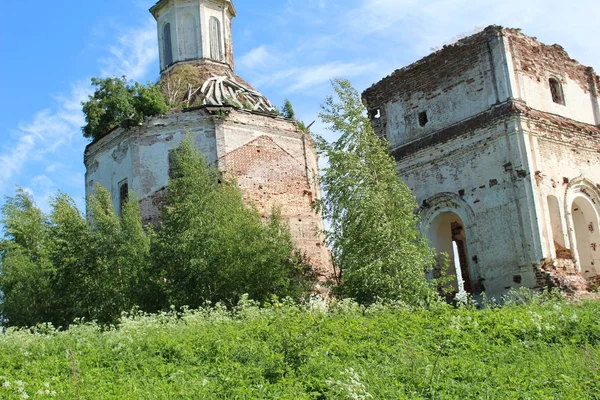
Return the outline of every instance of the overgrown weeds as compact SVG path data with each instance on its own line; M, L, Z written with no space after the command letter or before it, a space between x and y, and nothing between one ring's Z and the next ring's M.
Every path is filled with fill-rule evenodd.
M599 388L600 304L594 302L570 303L558 298L534 296L529 302L509 302L503 307L489 307L479 310L474 307L454 308L440 303L429 310L377 303L367 308L348 300L330 304L315 301L296 306L290 301L274 301L261 305L245 298L233 309L211 304L195 310L183 309L151 315L137 312L122 318L119 328L103 329L92 323L83 323L64 331L35 331L10 329L0 340L0 399L53 396L61 398L114 399L152 398L156 399L219 398L370 399L594 399Z

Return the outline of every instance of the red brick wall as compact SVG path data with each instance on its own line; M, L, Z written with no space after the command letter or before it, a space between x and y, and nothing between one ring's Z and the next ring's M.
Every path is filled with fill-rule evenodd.
M314 265L317 274L321 280L331 277L329 254L327 248L323 245L319 229L321 225L321 217L312 210L311 204L315 195L307 178L306 169L303 162L293 157L277 144L268 136L264 135L241 147L227 154L220 159L220 168L229 175L235 178L244 195L244 199L248 202L253 202L264 217L268 216L274 207L280 207L283 219L288 222L293 241L296 246L310 258Z

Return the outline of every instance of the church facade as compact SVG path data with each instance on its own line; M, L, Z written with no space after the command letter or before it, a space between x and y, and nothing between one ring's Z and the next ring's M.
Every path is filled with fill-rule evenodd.
M295 121L282 117L265 97L234 73L231 21L237 15L232 0L161 0L150 9L157 22L161 75L160 86L170 102L179 106L166 115L147 118L141 126L128 129L118 128L90 144L85 150L86 193L90 194L98 183L109 189L115 209L119 210L130 189L139 197L144 222L158 224L165 195L173 153L188 135L208 161L214 163L224 176L235 179L248 203L255 204L263 216L268 216L274 207L280 207L282 218L288 223L295 246L309 257L320 280L324 281L332 276L330 257L322 239L323 218L312 210L312 203L321 196L318 178L318 162L314 143L309 134L300 129Z
M600 80L591 67L582 66L557 45L548 46L514 29L491 26L481 32L463 39L395 72L366 90L363 94L375 132L390 142L400 175L413 191L420 205L424 231L437 252L451 255L447 273L454 277L453 289L476 294L485 291L488 295L497 296L512 288L557 286L567 291L579 291L600 277L600 112L598 98Z

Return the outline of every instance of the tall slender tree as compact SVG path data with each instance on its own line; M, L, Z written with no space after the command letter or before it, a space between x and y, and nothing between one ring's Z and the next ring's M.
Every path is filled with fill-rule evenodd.
M348 80L338 79L332 81L334 96L328 96L319 116L330 130L339 135L338 139L330 144L321 137L317 138L318 149L327 158L329 165L324 170L321 180L325 195L321 204L324 215L331 223L326 233L336 264L341 270L341 294L365 303L373 302L378 298L400 300L410 304L419 304L433 295L424 273L434 265L433 251L428 247L427 241L418 228L417 204L411 192L398 176L394 159L390 155L388 143L375 135L360 97Z

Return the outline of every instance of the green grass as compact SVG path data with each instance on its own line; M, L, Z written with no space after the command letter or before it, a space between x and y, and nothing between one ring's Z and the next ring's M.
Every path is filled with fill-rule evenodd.
M346 301L326 309L321 305L299 306L277 303L261 309L249 302L230 312L220 307L151 316L141 315L124 319L119 329L102 329L92 324L82 324L64 332L35 333L9 330L5 336L0 336L0 399L39 398L53 397L63 399L505 399L600 399L599 361L600 341L600 304L596 302L574 304L563 301L535 299L527 305L509 304L503 308L461 309L439 306L432 310L412 310L399 306L376 305L367 309Z

